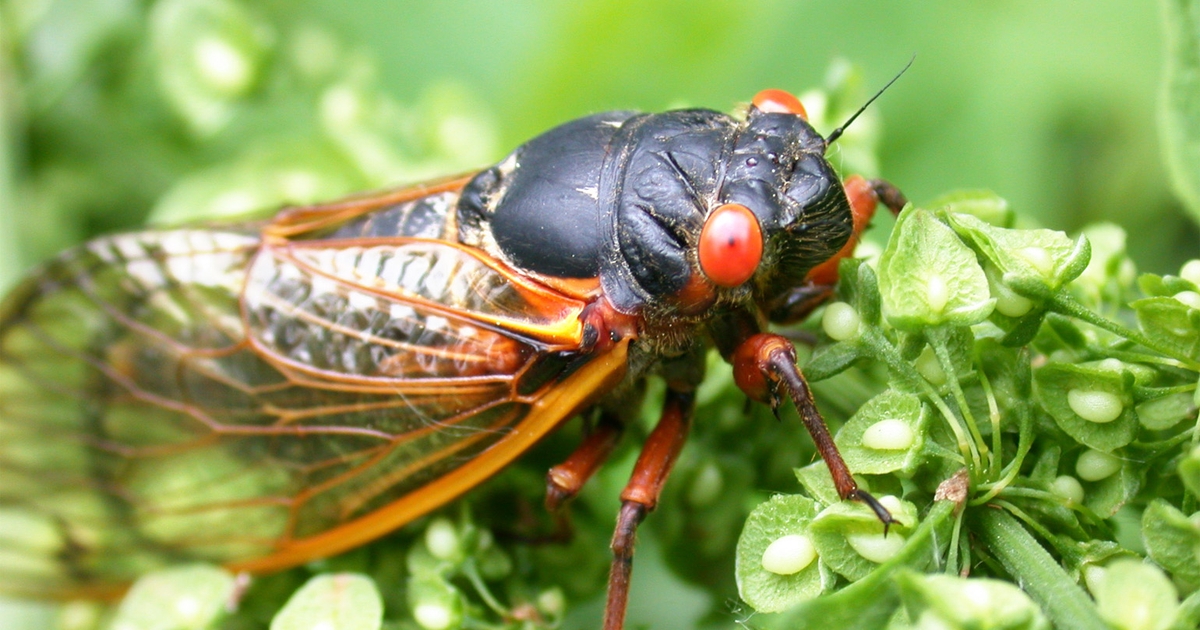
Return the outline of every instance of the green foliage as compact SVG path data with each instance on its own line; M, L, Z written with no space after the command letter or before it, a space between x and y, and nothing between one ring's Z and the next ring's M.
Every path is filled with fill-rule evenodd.
M1051 225L1127 211L1149 228L1127 233L1110 223L1083 229L1087 238L1029 228L1004 199L986 191L957 191L907 209L879 265L847 261L838 296L861 316L860 335L833 344L826 338L805 368L831 421L853 470L902 520L884 539L873 513L838 500L822 463L792 470L813 455L761 412L748 418L726 372L715 374L700 397L699 423L658 511L642 531L663 555L639 554L634 584L659 574L656 624L730 626L735 615L758 627L929 627L970 627L980 615L1002 627L1043 628L1043 616L1061 627L1184 627L1200 618L1195 522L1200 483L1195 394L1200 368L1200 313L1186 294L1200 290L1187 275L1145 275L1135 288L1131 249L1163 266L1172 255L1161 239L1179 231L1147 140L1145 72L1125 68L1126 52L1112 45L1074 74L1018 91L990 70L942 64L973 56L922 47L917 66L883 102L902 143L884 147L883 171L920 195L960 182L996 182L1024 213L1041 209ZM510 31L544 50L503 54L460 75L454 66L489 38L461 8L399 6L412 20L381 20L368 9L348 15L345 33L317 3L167 0L152 3L14 0L0 5L3 66L15 78L0 102L0 278L87 236L152 220L167 223L268 212L275 207L458 172L487 163L506 147L571 116L610 107L658 108L688 102L723 107L771 84L791 88L816 82L832 49L869 61L869 80L841 62L828 72L828 89L803 95L815 123L825 132L838 124L906 53L844 43L844 31L859 24L888 24L866 42L912 30L930 42L922 15L946 12L955 40L972 21L1005 24L997 15L904 3L866 20L858 10L823 4L821 26L778 3L733 10L726 3L582 3L577 9L536 8L544 40L510 20ZM526 544L552 525L538 510L543 472L572 442L569 430L462 504L362 550L262 579L234 598L234 578L210 566L148 574L113 612L69 605L59 614L59 627L292 628L328 619L330 627L403 628L593 626L604 583L614 502L629 467L629 447L575 504L574 536L569 544ZM1166 0L1171 72L1164 129L1175 186L1195 212L1196 7ZM1058 22L1047 33L1009 42L1002 28L972 31L972 39L1000 50L1037 52L1036 66L1102 38L1094 28L1064 34ZM880 171L878 108L872 108L837 144L845 172ZM764 572L761 561L773 540L810 533L819 557L794 575ZM1146 49L1126 31L1146 9L1107 13L1089 4L1061 8ZM1121 412L1109 422L1087 421L1071 404L1072 390L1115 395ZM914 434L904 450L863 447L863 434L884 420L900 421ZM957 593L982 593L1011 617L953 606ZM197 523L144 522L145 535L171 538L196 528ZM46 546L37 529L4 522L0 534ZM966 471L961 495L938 493L956 471ZM991 578L1021 583L1038 608ZM983 102L974 118L960 118L963 102ZM975 130L968 140L946 141L946 130ZM45 41L61 43L53 56L38 53ZM1118 157L1084 164L1076 154ZM739 591L749 610L728 607ZM1127 561L1142 550L1153 565ZM698 610L681 612L679 592ZM1065 478L1083 493L1060 492ZM370 42L392 47L381 59Z

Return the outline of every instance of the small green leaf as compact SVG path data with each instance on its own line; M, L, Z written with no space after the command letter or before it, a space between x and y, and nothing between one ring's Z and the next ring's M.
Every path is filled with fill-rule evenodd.
M881 306L878 279L874 269L864 261L857 259L847 259L856 263L855 274L857 279L855 297L854 301L856 309L867 324L878 324L881 316ZM849 266L844 262L839 269L845 269Z
M897 522L892 524L885 538L882 524L872 510L863 504L843 501L830 505L820 512L809 527L810 537L822 560L831 569L852 581L862 578L902 550L908 535L917 522L917 510L912 503L881 497L880 501L888 508Z
M963 189L949 192L936 198L923 206L937 210L944 210L950 213L971 215L991 225L1002 228L1011 228L1016 218L1006 199L1002 198L990 190L976 189Z
M235 588L235 578L225 570L210 565L194 565L153 572L139 579L124 598L110 627L114 630L198 630L213 627L225 613Z
M822 345L817 348L803 368L803 372L807 379L814 382L824 380L834 376L848 369L857 361L866 356L859 344L852 342L842 342L829 345Z
M898 329L915 332L925 327L943 324L966 326L980 322L992 312L995 302L990 296L986 278L973 253L952 230L940 221L930 211L910 208L901 213L880 261L879 287L882 300L882 312L889 322Z
M1162 499L1156 499L1144 510L1142 518L1142 534L1147 552L1152 560L1171 574L1177 584L1187 592L1192 592L1200 587L1200 525Z
M994 579L980 578L967 579L948 575L924 575L908 570L897 573L896 579L910 619L917 619L921 628L967 629L984 628L999 630L1050 630L1050 625L1040 609L1025 593L1012 583Z
M1145 428L1156 431L1169 429L1175 426L1180 422L1194 415L1193 395L1185 392L1183 393L1170 394L1147 400L1138 404L1135 409L1139 421Z
M1001 272L1003 283L1025 297L1046 298L1082 273L1090 260L1090 246L1086 238L1070 239L1065 233L1051 230L1022 230L997 228L969 215L945 213L945 217L952 227L983 256Z
M312 578L292 596L271 622L270 630L310 630L317 628L332 630L377 630L382 626L383 605L379 592L373 580L363 575L347 573L318 575Z
M759 612L778 612L820 594L825 588L817 562L813 562L790 574L781 574L764 568L764 554L772 544L788 536L800 536L808 540L808 525L817 513L817 504L809 498L797 495L779 495L760 505L750 514L737 544L735 574L739 594L744 601Z
M1120 630L1167 630L1174 622L1179 604L1178 595L1174 587L1159 568L1134 560L1118 560L1106 567L1094 591L1097 607L1102 618Z
M1140 328L1151 339L1185 356L1200 360L1200 310L1191 308L1173 297L1149 297L1132 302L1130 306L1134 308Z
M838 431L835 441L852 473L881 474L897 471L910 475L922 459L925 431L929 415L917 396L888 389L867 403Z
M1035 374L1038 398L1062 430L1082 444L1098 450L1108 452L1129 444L1135 436L1138 426L1132 403L1133 376L1126 371L1115 371L1094 365L1089 366L1060 363L1051 363L1038 370ZM1080 394L1101 394L1115 397L1120 406L1119 415L1107 422L1097 422L1098 416L1090 420L1080 416L1072 405L1072 397L1077 404L1086 397Z
M828 467L824 461L820 460L801 468L794 469L794 473L802 486L810 497L823 507L837 503L841 500L834 484Z

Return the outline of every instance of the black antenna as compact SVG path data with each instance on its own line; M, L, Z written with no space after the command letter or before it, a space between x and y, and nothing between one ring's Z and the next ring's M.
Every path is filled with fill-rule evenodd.
M830 133L825 142L827 148L842 135L845 130L851 124L878 98L910 68L915 59L915 54L904 67L896 75L862 106L843 124Z

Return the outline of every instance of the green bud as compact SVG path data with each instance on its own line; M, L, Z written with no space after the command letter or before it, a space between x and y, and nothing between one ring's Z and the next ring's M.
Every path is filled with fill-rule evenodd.
M459 535L454 525L447 518L441 517L432 521L427 528L425 534L425 544L431 555L440 560L451 561L458 561L462 559L463 551Z
M917 370L928 382L937 387L945 384L948 379L947 375L943 369L940 362L931 346L926 346L913 364Z
M1200 288L1200 259L1191 259L1184 264L1180 270L1179 276Z
M826 306L822 319L822 328L828 336L836 341L845 341L858 337L862 321L859 315L850 304L843 302L834 302Z
M1121 398L1111 392L1070 389L1067 398L1072 410L1080 417L1090 422L1105 424L1116 420L1125 411Z
M1193 291L1182 291L1173 295L1174 299L1187 306L1192 309L1200 309L1200 293Z
M1076 474L1083 480L1093 482L1107 478L1119 471L1121 467L1121 461L1116 455L1092 449L1090 449L1080 454L1076 462Z
M808 537L797 534L789 534L776 539L765 549L762 558L762 566L765 570L778 575L791 575L797 573L807 567L816 559L817 555L815 548Z
M877 450L904 450L910 448L914 441L914 433L907 422L897 419L885 419L872 425L865 430L862 437L862 442L864 447Z
M885 535L883 532L857 532L847 533L845 537L848 544L862 557L872 562L882 563L896 556L904 546L906 539L903 535L893 531Z
M1085 496L1084 488L1077 478L1069 475L1063 475L1056 478L1050 485L1050 492L1066 500L1070 503L1076 505L1082 504Z

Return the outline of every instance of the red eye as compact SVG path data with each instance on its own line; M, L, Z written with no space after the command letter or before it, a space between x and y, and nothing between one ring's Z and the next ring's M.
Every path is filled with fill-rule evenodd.
M756 108L765 113L787 113L797 115L807 121L807 113L801 102L793 95L785 91L777 89L766 89L758 93L751 102Z
M752 212L745 206L731 203L720 206L710 214L700 235L698 254L701 270L716 285L730 288L740 286L752 277L761 259L763 247L762 233L758 221Z

